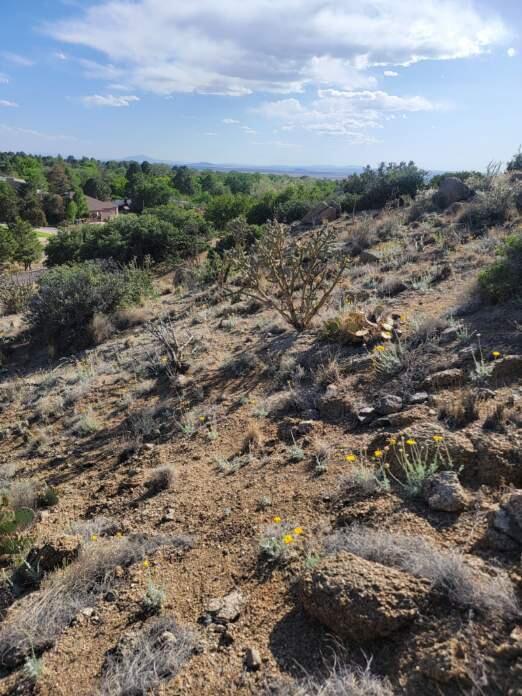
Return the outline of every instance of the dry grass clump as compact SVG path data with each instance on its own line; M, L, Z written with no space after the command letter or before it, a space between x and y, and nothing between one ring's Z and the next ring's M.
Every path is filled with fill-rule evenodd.
M452 427L457 428L461 428L478 419L480 414L478 409L479 399L477 393L472 390L466 390L457 397L439 406L438 413L439 420L444 420Z
M49 648L82 609L90 607L117 582L117 567L127 567L143 559L162 546L188 548L191 542L184 537L158 536L149 537L139 534L124 538L118 538L84 545L77 561L63 569L48 576L44 581L40 591L31 595L18 611L13 612L0 631L0 664L6 667L14 667L32 653L38 654Z
M145 485L150 495L172 488L175 480L175 469L173 465L163 465L152 470Z
M115 328L108 316L98 313L94 315L89 324L89 332L93 341L97 345L102 343L107 340L114 334Z
M399 568L416 576L429 580L434 588L446 594L451 602L461 607L473 609L492 616L508 619L519 615L519 610L513 585L507 576L499 570L494 577L471 568L464 559L463 555L454 551L441 551L421 537L389 532L355 525L346 530L337 532L326 540L326 551L333 553L343 550L353 553L367 560Z
M394 696L390 685L385 681L371 673L369 663L365 670L357 666L341 665L336 664L325 678L321 679L308 676L301 680L291 683L284 683L271 688L269 692L275 696Z
M59 395L48 395L40 398L33 407L33 412L38 418L38 419L46 422L52 419L56 419L63 413L64 405L64 399Z
M249 452L260 447L262 443L262 434L260 428L256 422L251 422L243 440L241 451L243 452Z
M104 667L101 694L105 696L126 696L146 694L156 690L160 683L175 676L191 656L194 646L194 636L188 631L178 626L174 619L165 617L151 620L144 625L141 630L123 638L115 649L107 656Z
M92 539L93 537L98 538L114 535L120 529L116 521L104 516L100 515L90 519L82 520L78 520L72 523L70 529L71 534L76 535L86 540Z
M38 482L32 479L21 479L19 480L10 481L5 493L8 499L10 507L15 511L23 508L36 509L40 490Z
M151 310L144 306L138 307L132 307L119 310L112 317L113 321L118 329L123 330L142 324L150 320L151 316Z

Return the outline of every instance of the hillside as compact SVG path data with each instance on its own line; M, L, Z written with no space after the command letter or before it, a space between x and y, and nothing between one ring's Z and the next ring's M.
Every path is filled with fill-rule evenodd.
M401 207L343 216L328 227L333 236L326 277L333 278L344 255L348 264L332 294L308 327L297 332L275 309L241 294L239 283L203 282L197 272L205 253L180 273L154 268L155 295L142 306L124 311L99 333L97 346L49 356L44 345L29 344L22 315L0 317L4 358L0 389L0 458L2 485L14 507L36 509L23 564L6 555L1 585L0 694L78 695L151 693L203 695L254 694L518 694L522 680L520 616L522 527L522 316L517 291L487 300L477 286L479 273L492 264L505 239L520 232L520 218L515 206L499 217L492 214L492 190L438 210L431 203L432 191ZM180 369L174 370L163 336L186 344ZM318 230L295 227L285 233L301 244L313 239ZM515 189L518 181L506 175L497 184Z

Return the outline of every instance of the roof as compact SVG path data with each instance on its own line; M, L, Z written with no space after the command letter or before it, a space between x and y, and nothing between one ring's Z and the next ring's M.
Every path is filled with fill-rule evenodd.
M87 205L89 212L94 212L108 210L112 210L118 207L111 201L101 201L92 197L86 195L85 197Z

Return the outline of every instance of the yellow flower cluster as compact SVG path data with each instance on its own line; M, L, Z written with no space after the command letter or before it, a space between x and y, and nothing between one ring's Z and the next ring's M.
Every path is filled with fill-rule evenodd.
M304 528L298 526L293 529L291 533L289 532L285 533L281 538L284 544L287 545L292 544L296 539L298 537L304 534ZM280 516L276 516L272 519L275 524L279 524L282 522L282 518Z

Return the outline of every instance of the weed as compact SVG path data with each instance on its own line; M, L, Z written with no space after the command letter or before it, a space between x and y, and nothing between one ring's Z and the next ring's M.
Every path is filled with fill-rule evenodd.
M175 470L173 465L166 465L158 467L151 472L145 485L151 495L170 489L173 485L175 480Z
M451 427L460 428L465 426L472 422L476 421L479 417L478 403L479 399L477 393L471 390L466 390L456 398L440 406L438 410L438 418L447 422Z
M166 597L165 591L160 587L156 585L150 580L147 585L147 589L142 601L142 605L145 612L149 614L156 614L160 613L164 605Z
M259 550L262 560L269 564L280 565L286 563L290 559L293 554L294 545L299 541L303 532L302 528L296 527L290 523L283 521L279 516L273 518L273 523L267 526L259 542Z
M442 436L434 435L434 444L430 443L418 444L415 439L402 436L398 442L392 441L392 445L396 457L401 468L405 480L400 480L390 474L404 489L408 495L414 497L420 495L427 479L440 470L452 469L452 462L447 448L444 444Z

